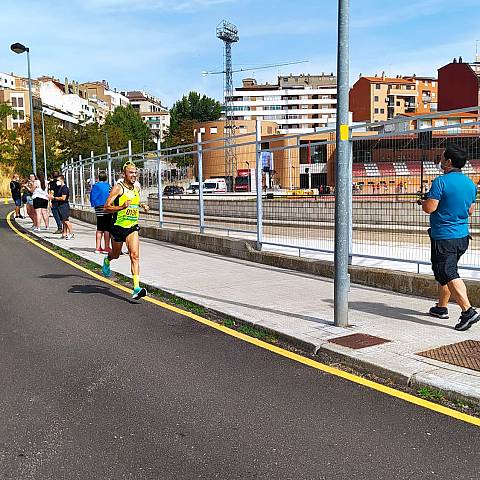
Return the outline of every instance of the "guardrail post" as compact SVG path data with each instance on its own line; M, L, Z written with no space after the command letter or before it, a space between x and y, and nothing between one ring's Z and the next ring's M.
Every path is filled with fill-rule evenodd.
M71 189L73 204L76 204L76 192L75 177L75 173L74 160L73 158L71 159L72 163L72 167L71 174L72 182Z
M198 166L199 198L199 221L200 233L204 233L205 228L204 223L204 208L203 185L203 160L202 139L202 135L200 131L197 134L197 150Z
M107 165L108 179L109 185L113 186L112 177L112 163L110 146L107 146Z
M132 141L130 140L128 140L128 158L131 163L132 160Z
M256 119L256 183L257 181L256 190L256 201L257 223L257 250L262 250L263 234L263 214L262 191L262 169L261 146L261 120Z
M80 197L81 205L84 206L85 204L85 195L84 180L85 182L84 173L84 165L82 161L82 155L79 155L79 160L80 164L79 168L80 192Z
M162 173L161 149L160 138L157 141L157 175L158 197L159 219L159 225L162 229L164 220L163 217L163 196Z
M90 189L96 183L95 176L94 157L94 153L95 152L91 151L91 156L90 175Z

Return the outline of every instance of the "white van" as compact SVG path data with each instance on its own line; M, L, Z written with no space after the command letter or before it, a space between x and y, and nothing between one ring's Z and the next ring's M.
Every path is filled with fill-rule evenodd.
M203 183L203 191L206 193L226 193L227 191L227 186L224 178L212 178L205 180Z
M213 178L203 181L203 193L227 193L227 188L226 183L224 178ZM185 193L189 194L198 194L199 188L199 182L192 182Z

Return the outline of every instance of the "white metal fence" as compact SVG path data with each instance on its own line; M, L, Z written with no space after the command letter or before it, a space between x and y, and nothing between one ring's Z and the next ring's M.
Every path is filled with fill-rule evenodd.
M130 159L137 165L143 200L149 203L151 211L141 217L141 223L166 228L177 228L255 240L260 248L309 257L332 259L334 248L334 163L335 149L334 130L324 130L308 134L285 136L266 133L259 121L255 130L235 136L234 163L238 169L235 178L225 179L225 149L221 135L212 139L198 131L196 143L134 154L130 148L84 159L73 159L62 166L70 189L70 201L77 207L89 208L89 190L100 172L105 172L111 185L121 178L123 162ZM471 108L413 118L402 118L380 123L351 126L351 230L350 250L353 263L416 271L429 271L430 248L427 233L428 219L416 202L420 193L425 192L438 172L435 165L447 144L453 142L466 148L469 160L463 171L480 185L480 123L476 115L464 116ZM472 244L460 264L474 276L480 275L479 211L471 217ZM198 187L203 181L221 191L224 185L232 185L235 191L210 193ZM187 193L190 185L194 193Z

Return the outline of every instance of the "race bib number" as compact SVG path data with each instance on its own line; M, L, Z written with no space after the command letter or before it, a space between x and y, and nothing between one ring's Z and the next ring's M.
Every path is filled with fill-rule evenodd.
M131 206L126 209L125 216L129 219L138 219L139 215L139 210L137 205L137 207L133 207Z

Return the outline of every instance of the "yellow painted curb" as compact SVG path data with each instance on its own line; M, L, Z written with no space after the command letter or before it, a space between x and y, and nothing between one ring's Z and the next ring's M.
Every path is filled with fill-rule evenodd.
M143 300L196 321L231 336L276 354L321 371L405 401L436 412L476 426L480 426L480 419L438 404L419 398L415 396L338 369L265 342L229 328L200 316L151 297L144 297ZM49 254L100 281L125 292L130 293L130 289L85 268L77 264L73 261L46 247L29 236L21 232L12 224L11 217L14 212L10 212L7 216L7 222L9 226L15 233Z

